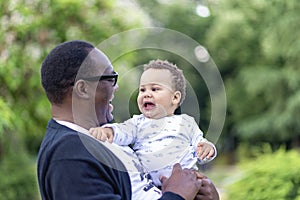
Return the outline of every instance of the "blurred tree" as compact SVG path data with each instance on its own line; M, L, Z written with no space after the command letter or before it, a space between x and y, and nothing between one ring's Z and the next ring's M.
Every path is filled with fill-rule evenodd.
M36 183L35 172L34 167L35 165L30 158L27 153L26 149L19 140L18 136L15 131L16 129L16 124L14 123L15 115L5 101L0 97L0 161L0 180L1 178L0 187L0 200L29 199L38 199L37 182Z
M116 33L135 27L142 26L142 22L147 21L147 16L139 10L138 5L127 1L121 1L115 0L107 1L101 0L89 1L67 0L41 0L31 1L16 0L12 1L0 1L1 8L0 45L0 95L15 114L13 120L16 126L14 132L20 137L24 139L27 148L35 155L39 146L44 133L47 122L50 116L49 104L43 91L40 82L40 77L39 73L41 62L49 51L56 45L67 40L77 39L90 41L95 45ZM5 119L0 118L0 125ZM127 4L126 8L123 4Z
M197 15L196 8L199 2L197 1L189 1L187 4L186 0L155 0L151 1L143 0L139 0L138 2L143 10L149 15L152 20L152 24L155 26L173 30L179 34L185 35L185 36L204 46L206 45L206 33L213 19L212 17L204 18ZM192 92L194 92L198 99L197 104L193 104L195 112L201 110L201 116L199 112L197 116L193 116L196 118L200 117L199 124L203 130L207 129L210 122L210 113L211 103L207 87L200 73L195 69L199 67L203 67L204 64L199 62L197 66L193 66L189 61L179 55L173 54L179 50L176 50L172 52L165 51L164 49L148 49L141 52L134 52L139 55L135 61L137 65L145 64L154 59L165 59L179 66L184 72L185 76L192 88ZM180 45L182 41L177 41L176 38L172 41L172 38L165 37L167 38L161 38L161 43L167 41L173 42L174 48L178 49L182 48L182 51L188 51L188 49L183 49L185 44ZM194 51L190 51L185 53L194 54ZM186 104L190 103L187 98ZM158 38L162 36L158 34ZM135 98L133 98L134 102Z
M1 160L4 156L5 150L5 146L3 146L7 143L9 143L9 140L5 138L4 132L11 131L14 129L13 118L14 120L14 114L7 104L0 96L0 119L1 117L0 126L0 162L1 164Z
M0 23L0 134L0 177L1 181L0 188L0 199L38 199L35 174L35 161L30 157L35 157L45 131L47 122L51 115L50 107L40 83L40 66L47 53L56 45L67 40L77 39L89 41L95 45L116 33L135 27L142 26L147 19L146 15L139 9L137 4L130 1L112 0L108 1L102 0L81 1L77 0L19 0L7 1L1 0Z
M266 141L276 145L285 142L298 141L300 124L296 122L299 117L300 98L298 68L300 47L298 38L300 34L299 5L296 0L285 1L273 0L257 0L249 2L243 2L235 0L217 1L210 0L206 1L211 11L211 16L206 18L200 17L196 12L197 5L204 1L168 0L139 1L121 0L90 0L85 2L77 0L44 0L26 1L22 0L6 1L1 0L0 20L0 98L7 111L0 114L0 138L12 131L21 139L25 141L25 147L35 155L44 133L46 124L50 116L49 104L40 85L39 71L41 63L48 52L57 44L64 41L74 39L88 40L96 45L111 36L132 28L152 26L162 27L177 31L184 34L207 48L220 70L225 81L228 106L228 114L225 127L223 132L224 146L230 146L235 139L242 140L253 144ZM121 55L113 60L116 70L123 74L138 66L156 58L167 59L181 67L197 96L201 113L200 126L205 131L209 125L211 104L208 90L201 76L187 60L170 52L149 49L133 51L125 55ZM119 86L124 88L116 93L116 102L134 89L132 81L137 79L139 71L132 74L128 80ZM115 41L121 46L128 47L137 38L133 38L129 41ZM1 124L14 123L13 129L1 128ZM13 113L12 120L8 121L5 113ZM174 41L175 48L181 49L180 41ZM130 106L134 105L135 97L128 101ZM126 116L115 115L119 120L124 120ZM203 67L200 61L199 66Z
M299 67L300 59L299 55L300 51L300 17L299 13L300 5L297 0L286 1L274 0L262 0L248 1L226 0L221 2L218 6L214 7L215 19L208 33L208 45L214 58L222 73L225 80L226 92L228 99L228 113L226 126L223 133L224 138L234 138L251 143L252 145L264 142L270 142L274 149L283 143L299 145L300 127L298 120L300 116L300 84Z
M245 160L238 165L241 172L234 178L230 182L226 187L226 199L232 199L255 200L259 199L270 200L276 199L289 200L295 200L300 199L300 178L299 169L300 161L299 152L294 150L286 151L281 148L274 153L264 154L259 154L257 159Z

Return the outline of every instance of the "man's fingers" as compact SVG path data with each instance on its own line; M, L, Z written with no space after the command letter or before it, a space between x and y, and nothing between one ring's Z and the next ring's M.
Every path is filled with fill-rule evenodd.
M177 164L173 165L172 174L175 173L176 173L182 170L182 168L180 164L179 163L175 163ZM159 179L161 182L162 183L168 179L166 176L160 176Z
M193 170L193 171L196 175L197 179L202 179L207 178L207 177L198 171L197 170Z
M202 185L204 186L208 185L213 184L211 180L206 177L206 178L203 179Z
M199 191L202 185L202 179L197 179L196 182L196 186L198 189Z
M181 171L182 169L181 165L178 163L176 163L173 167L172 173L173 173L177 171Z
M161 182L162 183L167 180L167 177L165 176L160 176L159 179Z

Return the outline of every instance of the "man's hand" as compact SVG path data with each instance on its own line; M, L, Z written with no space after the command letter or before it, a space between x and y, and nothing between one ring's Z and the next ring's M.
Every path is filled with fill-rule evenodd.
M202 185L199 190L198 194L196 196L195 200L219 200L219 195L217 190L213 183L207 178L203 178L205 179L202 179Z
M197 176L197 178L202 180L202 184L194 200L219 200L219 195L216 188L212 182L203 174L196 170L194 170L194 172Z
M182 169L180 165L178 163L173 166L173 170L171 175L168 179L164 176L160 177L160 181L162 182L162 192L172 192L177 194L184 198L186 200L193 200L196 196L200 189L202 184L202 180L197 178L197 174L192 170L188 169Z
M113 139L114 133L112 128L107 128L109 127L104 128L100 127L95 127L97 128L91 128L89 131L90 134L97 139L101 141L107 141L111 143L113 142Z

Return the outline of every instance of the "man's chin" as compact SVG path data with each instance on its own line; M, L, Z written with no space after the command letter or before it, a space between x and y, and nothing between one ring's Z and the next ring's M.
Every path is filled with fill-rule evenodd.
M99 117L98 118L98 122L99 126L101 126L105 124L110 123L112 122L114 118L112 113L107 111L105 115L104 113Z
M113 122L113 115L111 114L106 114L105 118L102 118L102 120L98 120L98 122L99 124L97 125L101 126L105 124Z

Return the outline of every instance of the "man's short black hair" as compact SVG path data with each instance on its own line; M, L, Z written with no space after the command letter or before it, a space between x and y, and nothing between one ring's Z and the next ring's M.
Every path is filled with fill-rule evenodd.
M47 96L50 102L56 104L61 104L63 101L68 91L71 87L74 82L79 69L81 65L90 52L94 49L93 45L87 42L78 40L73 41L65 42L59 45L52 50L45 59L42 64L41 71L41 80Z

